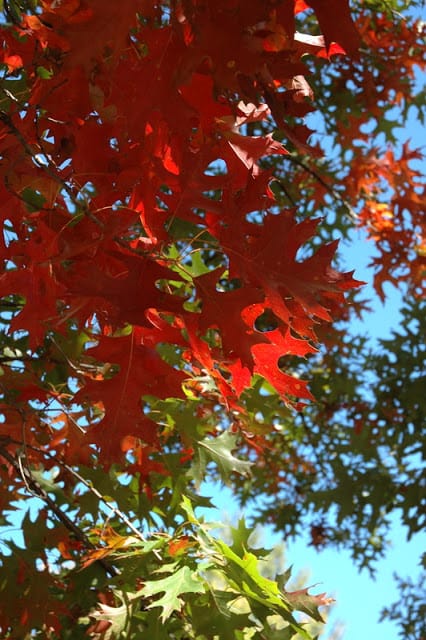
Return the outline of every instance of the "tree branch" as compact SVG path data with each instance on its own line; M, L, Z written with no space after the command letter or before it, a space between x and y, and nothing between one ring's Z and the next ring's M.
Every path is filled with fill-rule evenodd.
M23 465L21 460L13 456L5 447L15 442L11 439L2 438L3 442L0 448L0 454L13 468L18 476L22 478L26 488L29 493L45 502L48 508L65 527L88 549L96 549L96 547L88 538L85 534L58 506L32 475L29 469ZM98 559L97 561L111 578L120 574L117 569L103 559Z

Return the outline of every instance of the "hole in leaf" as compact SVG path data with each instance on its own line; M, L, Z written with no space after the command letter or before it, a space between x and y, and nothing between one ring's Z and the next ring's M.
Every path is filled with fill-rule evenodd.
M280 324L280 320L275 315L272 310L267 308L261 315L257 317L254 323L254 329L260 332L269 332L277 329Z
M205 198L216 201L221 201L222 197L223 191L222 189L210 189L212 190L203 191L202 194Z
M216 286L216 290L220 292L227 292L236 290L242 287L242 281L237 278L229 279L225 278L221 278L218 282Z
M218 158L210 163L206 168L204 172L205 175L218 175L227 173L227 167L226 163L222 158Z

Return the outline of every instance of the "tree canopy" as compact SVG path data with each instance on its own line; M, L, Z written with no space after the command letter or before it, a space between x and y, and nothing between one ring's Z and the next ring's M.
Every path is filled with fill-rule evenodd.
M0 71L1 272L0 279L0 525L12 528L23 511L22 540L12 536L2 543L0 628L4 638L137 639L247 640L312 638L329 596L287 586L291 572L274 564L274 554L253 544L253 525L268 523L289 538L309 529L313 546L349 548L357 565L371 569L385 550L390 518L397 513L410 536L425 526L424 455L425 398L424 394L425 268L423 155L415 140L402 142L397 130L409 118L423 122L424 104L420 73L424 58L423 25L417 15L420 3L391 0L259 0L123 0L119 3L97 0L3 0ZM361 282L341 263L357 229L370 240L376 297L384 302L390 284L401 289L404 299L401 327L377 346L351 330L351 320L369 310ZM202 488L208 480L229 484L239 504L249 506L250 518L225 531L199 515L199 508L211 505ZM402 620L403 638L419 640L422 602L406 595L417 587L400 579L407 607L388 609L382 615Z

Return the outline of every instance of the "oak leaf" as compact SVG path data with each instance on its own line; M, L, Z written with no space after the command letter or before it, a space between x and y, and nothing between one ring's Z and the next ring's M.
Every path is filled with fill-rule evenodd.
M174 611L181 611L184 604L184 600L182 596L189 593L204 593L206 589L203 582L195 572L191 571L188 566L183 566L174 571L170 576L157 580L146 581L141 592L144 596L150 598L160 593L165 593L162 597L147 605L148 609L158 607L162 608L161 619L164 624Z

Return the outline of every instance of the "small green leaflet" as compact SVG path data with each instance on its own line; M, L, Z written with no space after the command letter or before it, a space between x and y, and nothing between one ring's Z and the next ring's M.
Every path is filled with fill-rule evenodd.
M160 607L163 609L161 617L163 623L169 618L174 611L180 611L184 603L180 596L185 593L205 593L205 587L203 583L196 573L190 570L189 566L183 566L171 575L160 580L146 581L142 591L143 597L149 597L164 592L162 597L146 607L148 609L155 607Z
M193 478L199 486L205 477L205 469L209 462L214 462L217 466L223 482L228 482L231 471L244 475L249 475L252 463L238 459L232 455L232 451L236 448L236 436L226 431L216 438L208 437L195 443L194 447L195 451L192 468Z

